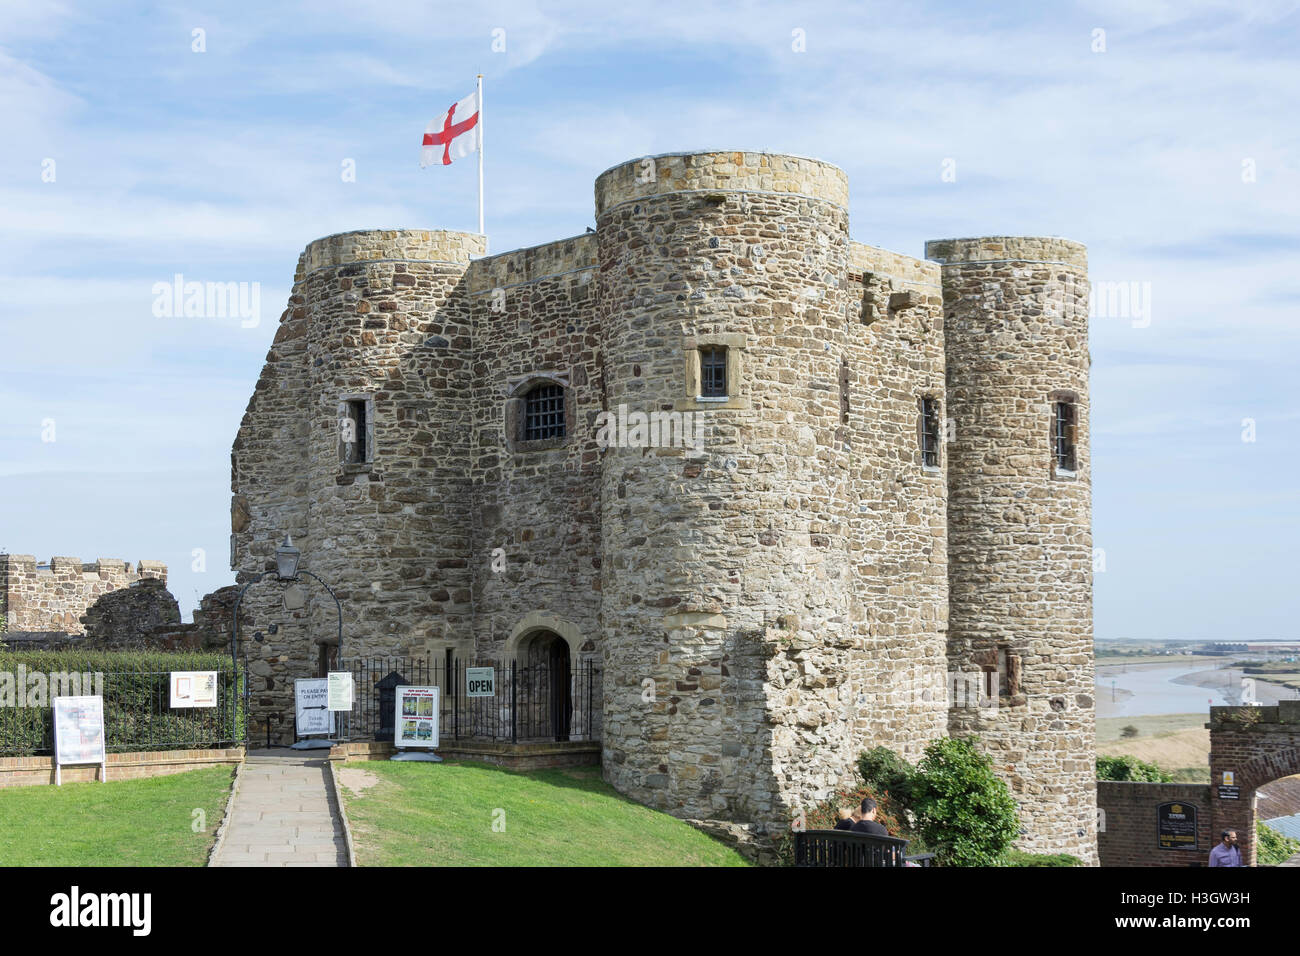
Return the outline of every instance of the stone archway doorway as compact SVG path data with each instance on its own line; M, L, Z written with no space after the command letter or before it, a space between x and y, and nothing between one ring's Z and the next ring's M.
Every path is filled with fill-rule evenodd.
M572 723L572 667L568 642L560 634L547 630L538 630L519 642L518 651L519 661L523 668L530 725L534 735L561 741L569 740Z

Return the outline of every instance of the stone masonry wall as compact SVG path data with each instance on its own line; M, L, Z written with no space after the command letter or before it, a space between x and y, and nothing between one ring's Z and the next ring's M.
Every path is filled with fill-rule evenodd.
M166 583L167 569L163 563L151 561L140 561L133 570L129 562L102 558L87 564L74 557L52 557L48 565L39 566L32 555L0 554L0 583L6 628L10 632L61 632L75 637L86 633L82 618L94 603L108 593L129 587L143 580L156 579Z
M603 406L602 359L595 307L596 237L587 235L479 260L470 271L475 339L473 406L473 574L475 593L475 642L479 654L494 659L508 659L525 635L515 630L530 613L543 612L577 629L581 636L570 649L572 660L596 656L600 572L599 465L593 422ZM567 389L566 436L561 442L526 443L520 440L520 413L526 391L540 382L560 382ZM504 550L504 570L492 571L492 551Z
M919 435L922 397L934 398L941 423L946 414L943 304L939 265L851 242L848 314L850 332L842 370L844 438L850 449L850 475L855 503L849 547L854 573L850 612L855 631L850 673L855 715L849 758L875 746L888 746L912 760L918 759L926 743L946 733L947 610L946 457L941 451L937 470L923 467Z
M847 771L851 702L845 682L853 642L844 609L851 586L846 545L849 519L848 454L840 441L841 413L837 382L847 338L843 281L849 256L843 172L815 161L746 152L652 157L653 179L642 160L614 168L597 179L597 229L601 263L600 296L608 408L698 413L705 423L703 456L689 456L683 448L609 448L602 460L602 618L605 658L605 775L621 792L682 817L740 819L770 830L787 828L795 811L838 783ZM739 351L738 376L724 405L695 402L686 387L688 346L714 341Z
M1020 801L1027 848L1095 858L1087 415L1086 267L1081 246L1057 239L956 240L930 244L929 262L849 242L845 174L817 160L744 151L653 156L612 167L596 180L596 233L484 258L482 236L413 230L352 232L311 242L232 454L232 563L244 581L269 568L285 532L303 549L302 565L333 584L345 608L344 655L430 653L511 659L544 631L561 635L574 662L601 660L603 772L622 793L685 818L750 823L758 836L786 830L793 815L849 779L859 752L883 744L915 760L925 743L949 731L978 733ZM255 713L291 713L293 678L315 674L334 631L334 603L309 579L300 609L274 581L249 590L241 610L268 639L245 645L253 661ZM1054 390L1078 393L1081 465L1073 481L1051 480L1048 415ZM1015 686L996 714L948 712L946 671L998 668ZM652 446L625 431L604 449L595 435L599 413L670 416L703 441ZM565 439L528 443L519 430L524 394L544 381L565 387ZM374 460L350 465L340 458L340 402L370 401ZM929 397L955 429L933 469L920 461L921 400ZM724 401L699 401L699 348L727 347L730 391Z
M926 256L943 264L948 407L955 434L948 444L949 666L958 673L994 672L1000 685L997 708L954 708L950 713L950 734L976 733L1017 800L1024 834L1019 845L1032 852L1067 852L1095 864L1095 745L1088 388L1088 288L1085 247L1066 239L990 238L927 242ZM1053 396L1068 392L1078 412L1077 469L1072 476L1054 474L1051 434Z

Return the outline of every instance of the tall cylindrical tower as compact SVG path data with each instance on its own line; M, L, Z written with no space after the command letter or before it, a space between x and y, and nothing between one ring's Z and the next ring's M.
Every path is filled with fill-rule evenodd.
M1096 817L1091 514L1088 426L1088 285L1085 247L1072 241L1049 238L998 237L927 242L926 256L942 264L949 414L954 428L948 445L949 665L956 672L984 671L991 707L958 698L950 712L950 735L975 734L1016 797L1024 832L1019 845L1034 852L1065 852L1096 863Z
M776 828L842 778L853 759L843 675L848 671L847 448L837 437L841 413L838 380L846 333L847 181L841 170L816 160L757 153L721 152L650 157L611 168L595 181L600 273L598 290L608 412L629 425L614 428L602 459L602 623L605 659L604 773L624 793L680 816L736 819ZM683 415L683 427L700 429L700 453L635 432L636 415Z
M303 254L295 287L308 317L307 365L312 381L305 414L309 420L306 495L310 503L302 538L303 564L334 586L346 609L344 655L422 653L437 643L470 634L469 526L472 332L465 276L471 256L484 253L482 236L454 232L386 230L347 233L314 241ZM313 636L333 634L335 604L308 579Z

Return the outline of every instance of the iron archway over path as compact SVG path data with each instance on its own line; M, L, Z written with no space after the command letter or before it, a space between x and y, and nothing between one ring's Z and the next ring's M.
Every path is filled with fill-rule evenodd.
M1210 746L1212 838L1216 843L1222 830L1237 830L1243 865L1255 865L1257 860L1255 830L1257 789L1273 780L1300 773L1300 700L1284 700L1273 706L1219 706L1210 708Z

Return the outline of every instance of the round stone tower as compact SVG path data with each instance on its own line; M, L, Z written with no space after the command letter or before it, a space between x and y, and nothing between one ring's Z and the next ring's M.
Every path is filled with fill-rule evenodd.
M595 181L600 277L598 287L607 412L627 419L602 453L602 626L605 661L604 773L620 791L679 816L741 820L767 827L789 827L792 812L839 782L854 757L843 674L848 670L850 576L846 556L848 472L837 381L846 339L847 180L839 169L815 160L749 151L651 156L611 168ZM638 415L680 415L685 433L698 426L699 451L636 433Z
M953 428L948 445L949 665L957 673L984 672L988 707L969 699L952 701L950 735L976 734L1019 803L1023 848L1036 852L1065 852L1096 863L1095 725L1092 614L1092 563L1088 380L1088 283L1085 247L1066 239L1002 237L927 242L926 256L942 264L946 343L948 412Z
M312 242L301 257L294 291L307 315L309 452L305 492L310 504L305 527L293 528L306 567L332 585L345 605L344 654L393 654L422 653L436 642L471 634L468 551L470 546L471 322L465 279L471 256L484 254L482 236L444 231L379 230L344 233ZM314 582L306 579L313 639L334 634L336 607Z

